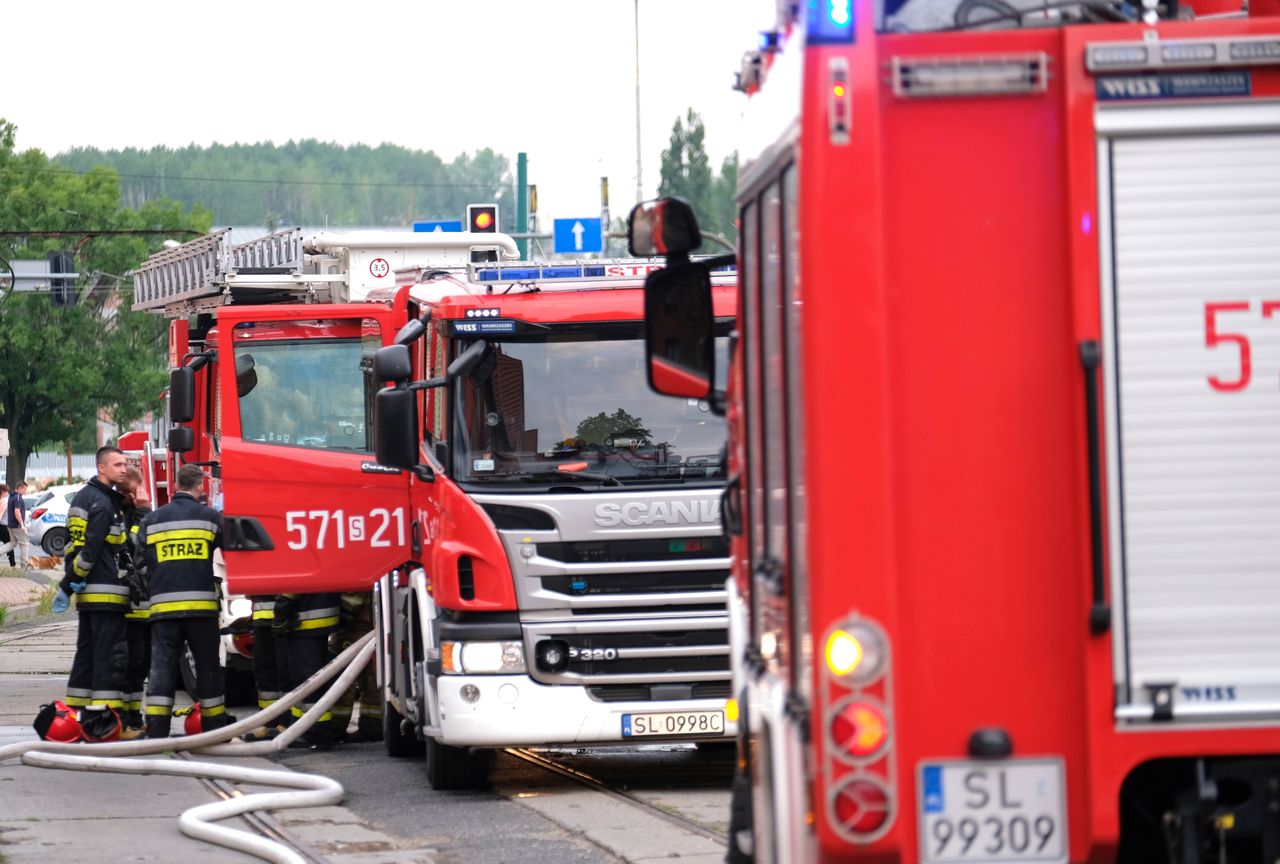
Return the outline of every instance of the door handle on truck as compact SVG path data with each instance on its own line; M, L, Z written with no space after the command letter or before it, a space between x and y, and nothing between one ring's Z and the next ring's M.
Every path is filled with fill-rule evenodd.
M224 536L222 545L226 551L268 551L274 549L274 544L266 530L255 517L224 515L222 519Z
M1102 514L1101 462L1099 426L1098 389L1098 370L1100 363L1100 350L1097 341L1087 340L1080 343L1079 350L1084 376L1086 408L1087 442L1090 495L1092 590L1093 599L1089 619L1090 633L1100 635L1110 630L1111 610L1106 601Z

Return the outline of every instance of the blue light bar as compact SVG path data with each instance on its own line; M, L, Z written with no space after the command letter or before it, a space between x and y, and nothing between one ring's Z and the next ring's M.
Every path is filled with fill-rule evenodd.
M555 265L547 266L531 265L523 266L480 268L476 269L476 281L483 282L541 281L556 279L602 278L606 275L604 266L600 265L589 266L579 265Z
M853 18L854 0L808 0L806 19L806 40L808 44L846 44L855 42L855 31Z

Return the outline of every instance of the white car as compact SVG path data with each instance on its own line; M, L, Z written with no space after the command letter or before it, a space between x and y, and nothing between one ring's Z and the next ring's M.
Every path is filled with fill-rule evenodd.
M35 505L28 512L28 536L32 544L39 544L47 555L62 556L69 541L69 535L66 525L70 503L77 492L84 487L84 483L50 487L36 499Z

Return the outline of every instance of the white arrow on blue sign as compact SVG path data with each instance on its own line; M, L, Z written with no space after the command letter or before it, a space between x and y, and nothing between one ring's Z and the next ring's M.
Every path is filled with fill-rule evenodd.
M554 219L554 249L556 254L568 254L594 252L599 252L603 250L602 220L598 217Z
M424 220L414 222L412 227L414 232L424 233L453 232L462 232L462 220Z

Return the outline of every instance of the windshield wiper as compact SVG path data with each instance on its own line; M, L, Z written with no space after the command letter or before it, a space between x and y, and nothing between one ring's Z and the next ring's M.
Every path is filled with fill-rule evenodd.
M551 483L565 480L622 486L622 482L616 477L609 475L582 471L572 472L550 471L537 471L490 475L468 478L472 480L491 481L505 481Z

